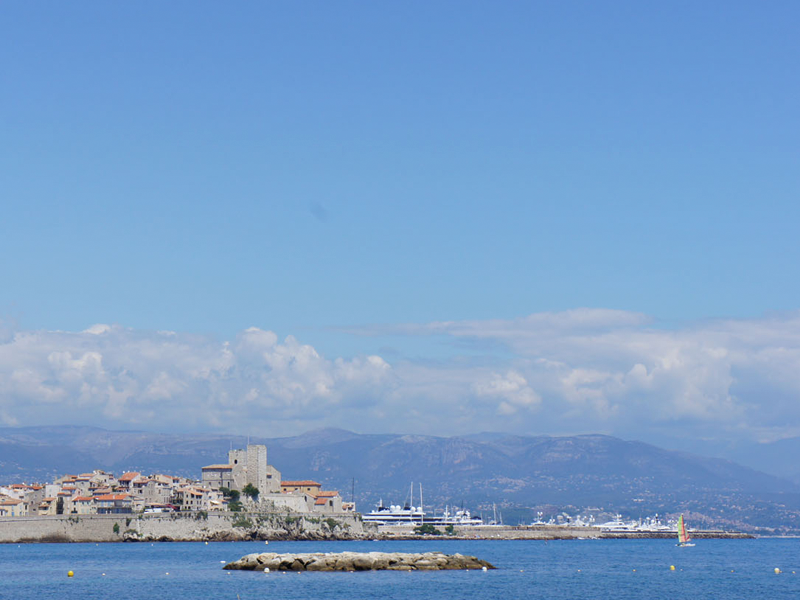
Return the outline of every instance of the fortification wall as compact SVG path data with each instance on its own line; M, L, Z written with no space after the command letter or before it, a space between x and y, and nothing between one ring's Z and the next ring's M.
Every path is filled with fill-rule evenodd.
M185 513L134 515L64 515L0 518L0 543L47 542L108 542L131 541L198 541L260 539L347 539L370 537L360 520L352 514L322 515L295 515L284 513Z

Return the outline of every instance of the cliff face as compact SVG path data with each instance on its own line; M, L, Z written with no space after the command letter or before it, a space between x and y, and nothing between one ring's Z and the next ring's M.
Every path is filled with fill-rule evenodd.
M306 515L288 515L284 513L199 513L193 514L144 515L105 515L18 517L0 519L0 543L47 542L109 542L132 541L215 541L361 539L369 536L361 521L351 515L331 515L324 518Z

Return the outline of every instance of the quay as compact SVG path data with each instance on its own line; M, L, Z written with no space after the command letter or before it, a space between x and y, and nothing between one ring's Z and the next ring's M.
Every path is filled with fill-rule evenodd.
M497 525L471 526L454 526L454 535L439 535L421 536L413 533L413 528L406 525L393 525L378 527L380 539L402 539L406 540L426 538L435 539L457 539L461 540L482 539L515 540L563 540L586 539L676 539L677 533L665 531L612 531L604 531L599 527L576 527L552 525L510 526ZM746 533L720 530L700 530L690 532L693 539L751 539L755 536Z

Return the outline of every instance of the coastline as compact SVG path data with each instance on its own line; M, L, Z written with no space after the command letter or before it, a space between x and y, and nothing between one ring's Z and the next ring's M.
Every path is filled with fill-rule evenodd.
M183 513L136 515L64 515L0 518L0 543L15 544L27 543L114 542L197 542L262 540L266 541L391 540L536 540L543 541L593 539L674 539L674 532L604 532L595 527L536 526L470 526L456 527L453 535L416 535L410 526L379 527L362 522L359 515L351 513L330 515L322 517L305 514L279 513L243 513ZM747 533L712 530L691 532L694 539L752 539L756 536Z

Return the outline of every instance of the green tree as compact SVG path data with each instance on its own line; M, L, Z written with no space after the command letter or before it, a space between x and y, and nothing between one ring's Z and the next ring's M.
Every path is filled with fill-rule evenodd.
M249 483L242 488L242 493L249 497L254 501L257 501L259 494L259 489L250 483Z
M234 502L238 502L240 498L240 493L238 490L230 489L226 487L220 487L220 491L224 496L227 500Z
M243 510L243 506L239 500L230 500L228 503L228 509L233 512L240 512Z
M442 532L430 524L424 524L414 528L414 533L418 535L442 535Z

